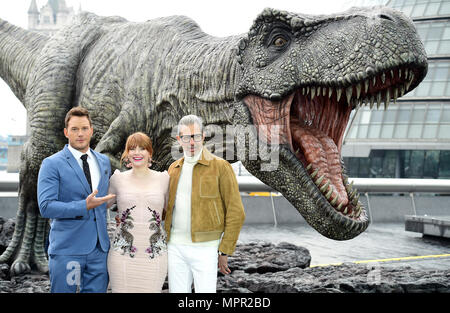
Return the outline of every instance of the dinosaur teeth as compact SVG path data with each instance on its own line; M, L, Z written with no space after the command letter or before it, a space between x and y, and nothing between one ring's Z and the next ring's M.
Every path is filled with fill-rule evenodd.
M360 195L358 194L351 200L352 204L357 205L358 205L358 203Z
M325 176L325 174L321 175L315 182L315 184L318 186L320 186L320 185L322 182Z
M364 99L362 98L360 98L358 102L358 105L361 107L365 106Z
M306 168L307 172L308 171L312 168L312 164L309 164Z
M328 188L330 184L330 182L328 179L324 186L321 187L320 190L322 193L326 193L325 192Z
M395 106L396 102L398 95L398 88L394 88L393 93L393 100Z
M348 193L351 192L351 191L353 188L354 181L353 181L349 184L345 186L347 187L345 187Z
M340 88L336 88L337 102L338 102L340 98L342 93L342 89Z
M361 83L358 83L356 86L356 98L358 99L360 98L361 90L362 86L361 88Z
M390 102L390 93L389 89L386 90L385 101L385 110L387 110Z
M312 175L311 173L311 178L312 176L313 180L318 173L319 169L316 169L313 173Z
M400 93L399 91L399 97L402 97L404 95L405 89L403 84L401 84L399 88Z
M411 70L410 72L410 78L407 84L407 90L409 90L410 85L411 85L414 79L414 74Z
M333 191L333 188L330 188L330 189L326 195L325 196L327 200L329 200Z
M345 185L348 185L348 176L344 175L343 174L344 179L343 180Z
M404 90L408 91L412 81L408 81L406 84L406 89Z
M350 102L353 91L353 87L351 86L347 88L346 90L347 102L349 106L352 103Z
M372 109L374 105L374 99L375 99L373 95L370 97L370 109Z
M355 188L350 194L349 196L351 200L352 199L353 199L357 193L357 189Z
M339 199L339 195L335 195L337 196L329 203L333 206L337 203L337 202Z
M377 109L379 109L381 102L381 92L378 92L376 98L377 96Z
M361 211L361 207L358 203L357 209L356 207L356 212L355 217L357 217L357 219L360 215L362 210Z
M364 89L366 94L368 92L369 84L369 80L365 80L364 83L365 87L366 88Z

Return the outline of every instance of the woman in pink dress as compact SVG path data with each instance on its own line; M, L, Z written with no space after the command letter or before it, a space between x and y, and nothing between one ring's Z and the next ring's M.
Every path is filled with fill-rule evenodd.
M112 292L161 292L167 273L167 256L166 235L161 224L163 212L168 195L169 177L167 172L158 172L150 169L152 152L152 144L150 138L143 133L138 132L128 136L125 149L121 159L132 169L122 172L116 170L110 179L109 193L116 193L116 201L118 209L116 217L116 227L108 258L108 270Z

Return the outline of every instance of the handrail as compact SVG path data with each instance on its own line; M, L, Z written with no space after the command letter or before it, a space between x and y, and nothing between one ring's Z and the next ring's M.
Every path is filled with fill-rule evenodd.
M353 182L353 188L358 190L361 193L399 193L429 193L450 194L450 179L415 179L393 178L348 178L349 182ZM237 176L240 191L246 192L257 191L276 191L269 186L268 186L255 177L253 176Z
M353 182L353 188L355 188L361 193L429 193L450 194L450 179L414 179L392 178L348 178L349 182ZM255 177L253 176L237 176L240 192L254 192L275 191L273 188L265 184ZM19 175L12 175L10 176L0 178L0 192L5 192L18 191Z

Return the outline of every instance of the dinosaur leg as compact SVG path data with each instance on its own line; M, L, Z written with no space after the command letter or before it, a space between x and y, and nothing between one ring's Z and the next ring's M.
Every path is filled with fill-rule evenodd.
M33 245L33 241L35 236L36 222L36 212L34 212L32 203L28 203L26 210L26 221L24 233L22 238L22 242L17 256L13 263L12 263L10 271L12 276L20 274L29 272L31 271L30 262L30 258L31 252Z
M43 151L36 148L32 149L32 137L23 147L21 155L21 162L19 186L19 206L17 216L18 223L16 225L13 240L6 251L2 256L2 262L12 262L10 272L12 276L28 272L31 270L31 265L35 264L38 270L45 273L48 272L48 268L47 259L45 253L45 239L48 220L41 217L39 211L37 202L36 185L38 171L41 162L35 162L36 154L32 151Z
M16 224L13 238L5 252L0 257L0 262L3 263L14 261L11 267L11 275L28 272L31 270L29 263L30 251L34 238L34 234L36 226L36 201L29 201L27 189L30 187L24 185L23 161L28 147L28 141L24 146L21 154L22 158L19 185L19 205L16 217Z
M44 158L56 152L63 144L62 138L56 134L50 134L44 127L42 130L33 132L30 138L23 147L21 155L21 163L19 180L18 209L16 219L16 224L13 238L7 249L0 257L0 263L11 263L10 272L11 276L18 275L31 271L33 265L36 266L37 270L44 273L48 273L48 263L45 251L45 240L48 234L48 219L43 218L40 214L37 201L37 179L41 163ZM45 135L45 140L41 137L41 135Z
M14 232L12 239L7 248L0 257L0 263L6 263L15 256L17 249L20 245L22 240L23 235L25 226L25 211L21 200L19 197L19 205L18 210L16 216L16 220Z

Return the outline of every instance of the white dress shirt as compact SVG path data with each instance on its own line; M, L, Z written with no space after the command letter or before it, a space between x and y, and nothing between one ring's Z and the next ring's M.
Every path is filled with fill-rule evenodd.
M84 153L74 148L69 144L68 147L69 150L77 161L82 170L83 170L83 166L81 156L85 154L89 155L88 156L87 161L89 165L91 180L93 191L98 188L98 185L100 181L100 171L99 167L98 162L95 156L91 151L89 147L88 152Z

